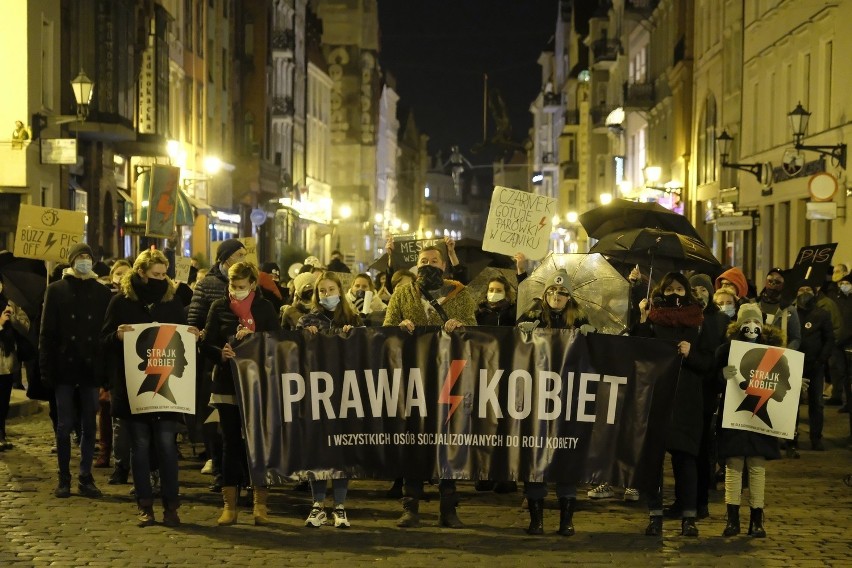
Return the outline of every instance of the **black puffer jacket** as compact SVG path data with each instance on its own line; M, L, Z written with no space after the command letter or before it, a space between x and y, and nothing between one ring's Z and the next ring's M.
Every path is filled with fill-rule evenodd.
M239 322L237 317L230 308L230 300L227 296L214 301L210 309L206 325L204 329L204 339L200 346L205 357L214 365L212 394L235 395L235 390L231 362L223 362L221 357L222 349L232 336L236 334ZM252 302L251 309L252 316L255 321L255 333L277 331L281 329L277 312L272 304L260 294L256 293ZM230 346L235 347L237 342L233 341Z
M835 339L832 327L830 314L817 306L815 299L811 301L805 309L799 307L797 311L801 325L801 343L798 350L804 353L805 359L804 377L814 377L818 369L826 363L835 345Z
M146 305L139 297L139 290L143 285L136 274L122 281L121 293L115 295L108 306L101 334L101 338L105 348L109 350L112 367L107 371L110 375L111 407L112 415L121 418L132 418L129 404L124 371L125 366L123 342L118 339L117 332L119 326L125 324L167 323L176 324L186 324L186 320L183 305L175 296L175 285L169 279L169 287L160 300ZM145 414L150 418L179 418L178 414L168 412Z
M93 387L104 386L106 382L100 337L106 311L112 297L110 289L98 282L94 273L89 277L81 277L69 268L64 273L62 279L49 285L46 291L39 336L39 360L42 383L53 386L63 384Z
M516 305L511 303L504 299L495 304L485 301L480 303L477 309L476 314L477 325L484 326L512 326L516 325Z
M187 319L188 325L202 329L206 324L210 307L215 301L227 295L228 281L227 274L223 274L220 269L220 265L217 264L212 267L204 278L196 284L190 304Z

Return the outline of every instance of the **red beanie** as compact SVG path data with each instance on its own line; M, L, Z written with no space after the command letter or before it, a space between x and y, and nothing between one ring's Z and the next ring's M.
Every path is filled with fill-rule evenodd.
M748 291L748 286L746 278L743 272L738 267L733 267L720 275L715 281L715 287L717 291L721 287L720 283L722 279L729 281L737 288L737 297L740 298L745 297Z

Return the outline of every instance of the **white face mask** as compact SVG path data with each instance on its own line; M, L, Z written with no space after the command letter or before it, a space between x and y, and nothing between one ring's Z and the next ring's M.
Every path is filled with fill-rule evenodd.
M720 308L721 312L731 318L734 318L736 314L736 310L735 306L731 305L727 305Z
M497 303L505 298L505 293L501 292L490 292L485 295L489 303Z
M79 274L87 274L91 271L92 267L92 260L85 259L75 260L74 266L74 270Z
M233 288L229 288L229 292L231 296L235 299L239 301L246 299L251 292L251 290L234 290Z

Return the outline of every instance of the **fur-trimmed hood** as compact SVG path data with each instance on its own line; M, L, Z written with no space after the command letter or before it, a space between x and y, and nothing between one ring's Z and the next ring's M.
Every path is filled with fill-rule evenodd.
M758 342L759 343L772 346L783 347L787 344L785 333L780 329L771 325L764 324ZM739 335L741 324L734 321L728 325L726 332L726 338L729 340L737 339Z
M73 277L81 280L96 279L99 277L93 270L85 274L81 274L75 271L72 267L67 267L62 272L62 277Z
M133 301L139 301L138 295L133 287L131 279L135 272L130 271L122 279L120 285L120 292L129 299ZM171 300L175 297L176 289L175 283L167 275L166 279L169 285L160 302L167 302Z

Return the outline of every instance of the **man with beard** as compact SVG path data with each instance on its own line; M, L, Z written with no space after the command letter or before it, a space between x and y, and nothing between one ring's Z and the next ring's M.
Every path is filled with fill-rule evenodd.
M476 325L475 311L476 307L474 299L461 282L444 278L446 263L439 248L430 246L423 249L418 256L417 269L415 282L398 286L390 299L383 326L397 326L411 333L418 326L442 326L445 331L450 332L466 325ZM416 527L419 523L419 502L423 488L423 479L405 479L402 504L404 512L396 525L400 527ZM455 480L443 479L439 483L440 499L440 525L449 528L459 528L463 526L456 513L457 498Z
M782 294L785 282L785 276L780 268L774 268L769 271L765 281L765 286L758 297L757 301L764 316L764 324L776 327L785 333L787 340L787 347L798 350L801 342L801 327L798 315L794 306L782 302Z
M824 416L824 403L822 395L824 386L824 376L825 366L835 344L835 339L829 314L816 305L815 285L805 282L799 287L796 303L802 334L800 349L805 355L803 376L810 380L807 393L808 405L809 432L812 451L823 451L822 435Z

